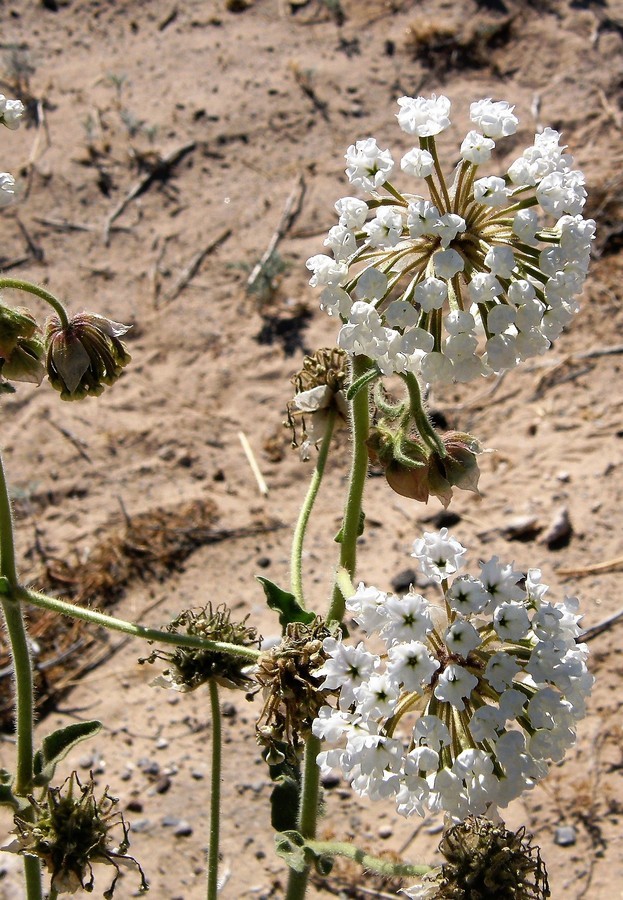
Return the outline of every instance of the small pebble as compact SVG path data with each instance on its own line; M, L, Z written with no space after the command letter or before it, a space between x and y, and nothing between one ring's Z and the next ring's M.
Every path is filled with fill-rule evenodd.
M257 560L257 564L259 567L264 569L270 567L271 563L271 562L270 558L266 557L261 557Z
M390 838L393 834L393 828L389 825L382 825L378 830L378 836L382 839L386 839Z
M167 792L170 788L172 783L170 778L166 775L162 775L156 782L153 789L153 792L159 794L163 794Z
M141 801L137 799L131 799L127 804L126 809L130 812L135 812L139 813L143 811L143 805Z
M570 520L568 508L562 506L554 516L541 540L550 550L556 550L568 545L571 539L573 532L573 528Z
M158 776L160 773L160 766L158 762L150 760L146 758L142 758L138 760L137 766L145 775L154 776Z
M162 737L157 740L156 744L156 748L160 750L161 749L166 749L169 745L169 741Z
M146 832L151 829L152 825L149 819L139 819L131 823L131 827L132 831L138 833L142 833Z
M555 831L554 842L560 846L570 846L576 844L576 829L572 826L559 826Z
M233 703L227 701L222 704L221 709L221 713L223 717L228 718L233 718L236 716L237 712L236 708Z
M341 778L338 772L330 771L325 774L321 776L321 780L322 786L328 789L334 788L338 786L341 782Z
M205 777L205 773L199 770L196 770L196 769L191 771L191 777L195 780L203 780Z
M181 820L174 828L173 832L174 836L179 837L184 837L192 835L193 829L189 822L185 820Z
M407 568L393 577L391 581L391 586L394 592L401 593L408 591L411 585L415 585L417 578L417 572L412 568Z
M180 823L180 819L174 815L168 814L163 817L160 824L164 827L175 827Z

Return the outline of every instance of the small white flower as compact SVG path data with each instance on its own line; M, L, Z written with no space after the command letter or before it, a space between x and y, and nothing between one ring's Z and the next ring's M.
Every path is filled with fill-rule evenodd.
M473 185L473 196L476 201L485 205L496 207L505 205L508 200L508 191L504 179L497 176L488 176L476 180Z
M429 176L432 172L434 167L434 161L432 155L426 150L418 148L413 148L404 155L401 160L401 169L408 175L416 177L425 178Z
M457 251L452 248L438 251L434 254L433 261L434 270L437 277L442 279L449 280L457 274L463 271L465 263L463 258Z
M352 197L346 197L339 200L335 203L335 208L340 218L339 223L351 231L355 231L361 229L366 220L369 209L364 200Z
M318 254L309 258L306 263L306 267L313 273L312 277L309 282L312 287L321 286L337 287L345 281L348 275L348 267L345 263L337 261L328 256L322 254Z
M416 286L414 294L416 300L424 312L429 312L435 309L441 309L447 299L448 291L446 282L437 278L429 277Z
M346 170L347 177L351 183L368 191L374 191L385 182L393 170L394 162L389 150L381 150L373 137L358 141L349 147L345 155L348 164Z
M16 181L10 173L0 173L0 208L10 205L16 199Z
M441 674L434 689L434 694L437 699L449 703L461 712L465 707L464 700L469 697L478 684L478 678L466 669L451 662Z
M463 565L462 558L467 550L457 541L449 535L447 528L443 528L438 532L425 532L423 537L414 541L412 556L418 559L425 575L440 582L447 577L456 573Z
M415 641L393 645L389 650L389 658L388 671L395 683L402 684L407 691L420 691L423 685L430 684L433 676L440 666L439 660L435 659L423 643Z
M470 117L472 122L477 125L485 136L495 139L514 134L519 120L513 113L514 107L504 101L493 101L489 99L482 100L473 102L470 106Z
M463 159L475 165L479 165L489 160L491 153L495 146L495 142L489 138L484 136L476 131L472 130L466 136L461 145L460 151Z
M445 643L451 652L466 658L472 650L476 649L481 643L481 636L477 630L472 624L465 620L457 619L447 630L445 636Z
M466 221L460 216L453 213L447 213L439 217L433 228L434 232L439 236L442 249L446 249L455 238L457 234L465 232L466 228Z
M0 93L0 124L3 124L12 131L18 128L25 111L25 106L20 100L10 99Z
M399 125L403 131L411 135L416 134L420 137L434 136L447 128L450 124L449 114L451 106L449 99L442 95L438 97L433 93L430 99L422 97L413 98L404 96L397 100L400 110L397 116Z

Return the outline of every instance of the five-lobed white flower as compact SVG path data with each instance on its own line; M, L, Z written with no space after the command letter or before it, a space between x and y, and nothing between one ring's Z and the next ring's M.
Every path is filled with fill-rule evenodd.
M577 600L567 597L561 604L546 600L540 570L531 568L525 577L495 557L480 564L480 578L456 573L463 567L465 550L444 528L438 533L427 533L414 543L414 553L426 575L439 583L446 603L438 605L411 591L401 598L361 584L346 604L356 623L387 646L380 656L330 637L323 643L329 658L317 674L325 678L323 686L339 691L338 708L323 707L313 725L315 736L341 747L321 751L317 759L322 769L339 768L356 792L372 799L392 798L401 816L444 810L457 820L505 805L536 784L574 741L576 723L585 713L585 702L594 681L586 669L587 647L576 642L580 632Z

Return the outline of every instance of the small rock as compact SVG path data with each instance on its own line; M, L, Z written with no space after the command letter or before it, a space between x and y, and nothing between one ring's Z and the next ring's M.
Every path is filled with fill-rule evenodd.
M329 789L337 787L341 782L341 778L338 773L333 771L329 771L321 776L321 783L324 788Z
M257 561L257 565L261 568L265 569L271 566L271 562L270 558L263 556L264 557L260 557Z
M174 836L178 837L182 837L191 836L193 832L193 829L189 822L185 820L181 820L174 828L173 832Z
M567 507L561 507L554 516L541 540L550 550L555 550L563 548L569 544L573 531Z
M131 827L132 831L138 833L142 833L146 832L151 829L152 825L151 821L148 819L139 819L131 823Z
M567 483L570 482L571 478L570 474L568 472L564 471L559 471L561 472L557 473L556 477L559 481L563 483Z
M168 775L162 775L156 782L154 786L153 791L158 794L162 794L167 793L171 786L171 780Z
M204 772L195 769L191 771L191 777L195 780L202 780L206 777L205 776Z
M132 771L128 769L125 769L119 776L120 780L125 782L131 780L132 776Z
M169 745L169 741L162 737L157 740L156 744L156 748L160 750L161 749L166 749Z
M177 817L173 815L169 814L163 817L161 822L162 827L175 827L179 824L181 820Z
M425 518L423 521L433 524L435 527L440 529L444 527L451 528L458 524L461 520L461 516L454 512L444 509Z
M154 777L160 775L160 766L158 762L144 758L138 760L137 767L146 775Z
M572 826L559 826L555 831L554 842L560 846L570 846L576 844L576 829Z
M393 834L393 828L389 825L382 825L378 830L378 836L382 839L386 839L390 838Z
M412 568L408 568L403 570L393 577L391 581L391 585L394 592L399 593L403 593L409 590L410 586L415 584L418 577L416 571Z
M236 708L233 703L227 701L222 704L221 709L221 713L223 717L228 718L233 718L236 716L237 712Z
M143 811L143 805L141 801L137 799L131 799L127 804L126 809L130 812L135 812L139 813Z
M502 535L509 540L516 540L525 541L530 540L536 536L542 529L537 517L533 515L525 515L515 517L507 522L501 530Z

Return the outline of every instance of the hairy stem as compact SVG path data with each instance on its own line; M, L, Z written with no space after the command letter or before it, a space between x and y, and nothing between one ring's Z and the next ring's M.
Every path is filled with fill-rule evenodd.
M336 412L332 409L328 414L325 431L318 454L314 471L294 532L291 553L291 589L300 605L305 608L302 580L302 564L303 544L307 527L323 476L334 427Z
M359 534L363 495L368 469L368 455L366 443L369 433L369 392L367 386L359 391L352 402L351 424L353 452L350 476L343 523L339 565L344 568L352 579L355 573L356 565L357 541ZM345 602L342 592L336 582L334 588L327 619L341 621L345 611ZM352 383L360 378L370 366L370 362L366 357L354 356L352 366Z
M300 834L305 838L314 839L316 834L320 780L320 771L316 762L316 758L321 748L320 740L312 735L306 740L301 797L297 826ZM302 872L290 870L286 896L285 900L301 900L305 897L309 873L309 867Z
M218 686L214 680L210 679L209 684L212 726L211 782L208 863L207 900L217 900L218 884L219 842L220 813L221 773L222 741L221 728L221 715L218 691Z
M423 404L420 386L417 378L414 374L406 372L399 376L406 382L410 400L410 407L418 432L422 439L431 450L438 452L441 458L447 457L447 451L443 443L430 421Z
M431 870L431 866L395 862L373 856L349 843L343 842L319 841L305 841L306 846L315 854L319 856L341 856L352 860L360 864L364 869L387 877L406 876L422 876Z
M19 290L33 294L48 303L56 312L63 328L67 328L69 324L68 315L63 304L52 294L43 288L24 280L6 277L0 277L0 290L8 288Z
M163 631L128 622L124 620L45 595L17 585L14 591L14 597L35 606L53 611L135 637L150 641L184 647L191 647L225 653L247 659L252 662L258 659L260 651L253 648L224 642L207 640L196 636Z
M24 797L31 792L33 784L34 727L34 689L32 668L27 633L20 605L11 593L17 588L18 582L16 569L11 507L3 465L0 458L0 575L8 590L1 598L2 606L12 658L16 713L16 773L14 791L16 795ZM40 864L38 858L24 857L24 870L27 896L28 900L40 900L42 895ZM35 814L32 810L26 810L25 817L29 818Z

